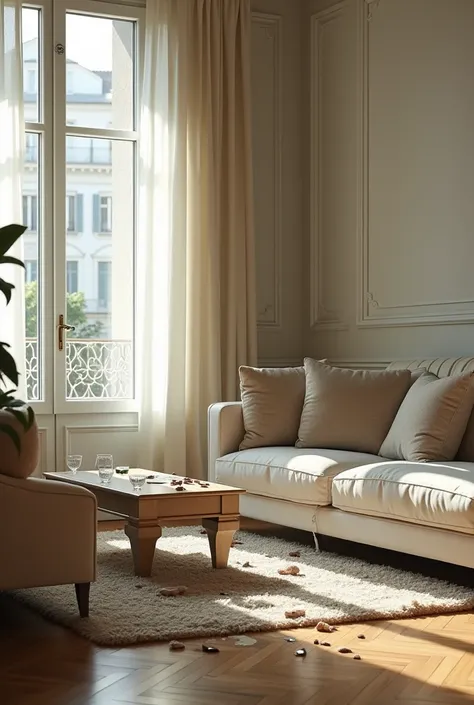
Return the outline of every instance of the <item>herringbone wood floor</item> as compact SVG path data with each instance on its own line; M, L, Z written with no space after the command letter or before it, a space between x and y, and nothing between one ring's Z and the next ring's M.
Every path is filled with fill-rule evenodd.
M172 653L164 643L117 649L99 648L63 629L48 623L4 595L0 600L0 705L426 705L433 703L448 705L465 705L474 701L474 614L467 614L341 626L336 633L328 636L332 648L314 646L315 630L295 630L296 644L286 642L282 633L256 634L257 644L250 646L237 646L231 639L211 641L221 649L219 654L206 654L201 651L202 640L187 641L185 652ZM361 662L336 652L338 646L348 646L361 655ZM295 658L294 653L296 647L307 647L307 658ZM364 641L356 638L361 632L367 637Z

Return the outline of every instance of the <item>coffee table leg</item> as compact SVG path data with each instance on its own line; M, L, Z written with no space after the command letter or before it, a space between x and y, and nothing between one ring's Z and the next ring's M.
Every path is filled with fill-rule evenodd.
M135 575L142 577L147 577L151 575L156 542L161 536L162 531L160 526L140 526L129 521L124 530L130 541L134 565Z
M214 518L210 519L203 519L202 524L207 531L210 547L212 563L213 568L227 568L229 552L235 531L239 529L240 522L238 518L227 519L225 518Z

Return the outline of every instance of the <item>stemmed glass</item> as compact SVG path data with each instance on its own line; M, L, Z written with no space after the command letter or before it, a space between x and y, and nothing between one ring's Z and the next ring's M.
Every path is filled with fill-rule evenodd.
M71 472L71 473L75 475L77 471L80 467L82 463L82 455L78 454L69 454L66 459L66 463L68 468Z
M135 470L131 469L133 470L129 470L128 476L135 493L139 494L146 481L148 473L141 470Z
M110 454L97 454L96 459L96 466L98 470L99 477L101 484L108 484L110 481L114 473L113 456Z

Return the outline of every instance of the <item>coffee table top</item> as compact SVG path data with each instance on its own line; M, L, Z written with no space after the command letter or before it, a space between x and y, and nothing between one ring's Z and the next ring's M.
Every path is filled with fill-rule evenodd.
M181 497L197 495L204 495L241 494L246 493L244 489L213 483L207 483L209 487L203 487L196 483L184 485L186 491L177 491L175 487L170 484L172 480L184 480L181 476L142 470L149 475L153 475L153 483L161 484L153 484L147 480L138 493L134 491L127 475L114 473L109 484L101 484L98 475L98 471L92 470L89 471L77 471L76 475L71 472L62 473L52 472L43 473L46 478L69 483L92 489L100 488L102 491L137 497L153 497L176 496ZM129 468L134 471L139 468Z

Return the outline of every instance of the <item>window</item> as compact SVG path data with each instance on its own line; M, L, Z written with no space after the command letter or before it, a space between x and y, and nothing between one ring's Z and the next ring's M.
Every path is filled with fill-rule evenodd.
M66 227L68 233L72 233L83 232L83 194L72 194L66 196Z
M23 225L27 226L28 230L35 232L37 231L37 195L23 195Z
M95 233L111 233L112 229L112 197L109 196L94 194L93 215L94 220L93 227Z
M100 308L108 309L110 302L111 272L111 261L102 261L98 263L98 304Z
M35 69L28 69L26 79L26 92L32 94L36 94L37 90L36 89L36 73Z
M25 155L26 162L37 162L37 151L38 135L34 133L26 133L26 139L25 148L26 152Z
M67 293L74 293L78 292L78 261L69 260L67 261L66 276L66 283Z
M38 278L37 260L25 260L25 280L27 283L36 282Z

